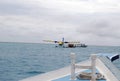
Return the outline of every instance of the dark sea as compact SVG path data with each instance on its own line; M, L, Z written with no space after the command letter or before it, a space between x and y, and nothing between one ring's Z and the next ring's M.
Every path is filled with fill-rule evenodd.
M89 58L90 54L103 53L116 53L120 54L120 46L89 46L86 48L56 48L54 44L49 44L31 43L0 43L0 81L18 81L25 78L33 76L44 73L54 70L70 65L70 53L76 53L76 62L79 62L85 60ZM120 70L120 60L117 60L113 62Z

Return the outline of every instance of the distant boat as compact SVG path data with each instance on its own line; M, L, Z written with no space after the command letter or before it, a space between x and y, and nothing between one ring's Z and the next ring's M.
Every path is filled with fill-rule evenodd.
M46 40L44 40L42 41L49 42L56 43L58 44L54 47L60 47L67 48L71 48L82 47L86 47L88 46L84 44L79 42L80 41L70 41L72 42L68 41L64 41L64 39L63 37L61 41Z

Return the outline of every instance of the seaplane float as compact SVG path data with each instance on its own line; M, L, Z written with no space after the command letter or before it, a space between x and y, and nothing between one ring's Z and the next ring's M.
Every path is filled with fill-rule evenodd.
M58 47L69 48L73 48L80 47L84 47L84 48L88 46L78 41L70 41L72 42L68 41L64 41L64 39L63 37L61 41L48 40L42 40L45 42L49 42L58 44L54 47Z

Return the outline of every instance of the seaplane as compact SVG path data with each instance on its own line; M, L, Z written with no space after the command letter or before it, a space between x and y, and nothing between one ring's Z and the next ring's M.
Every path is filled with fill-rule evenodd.
M49 42L58 44L54 47L60 47L67 48L71 48L82 47L86 47L88 46L84 44L79 42L80 41L70 41L72 42L68 41L65 41L63 37L61 41L58 41L54 40L56 41L52 40L42 40L45 42Z

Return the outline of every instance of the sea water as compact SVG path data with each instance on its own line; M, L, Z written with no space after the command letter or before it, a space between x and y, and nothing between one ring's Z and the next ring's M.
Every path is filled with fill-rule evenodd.
M25 78L32 76L33 76L44 73L54 70L70 65L70 53L75 53L76 55L76 62L79 62L84 60L89 59L90 55L90 54L103 53L120 53L120 46L89 46L85 48L80 48L82 47L76 48L65 48L55 47L55 45L53 44L49 44L31 43L0 43L0 81L18 81ZM120 60L117 60L113 62L120 70Z

